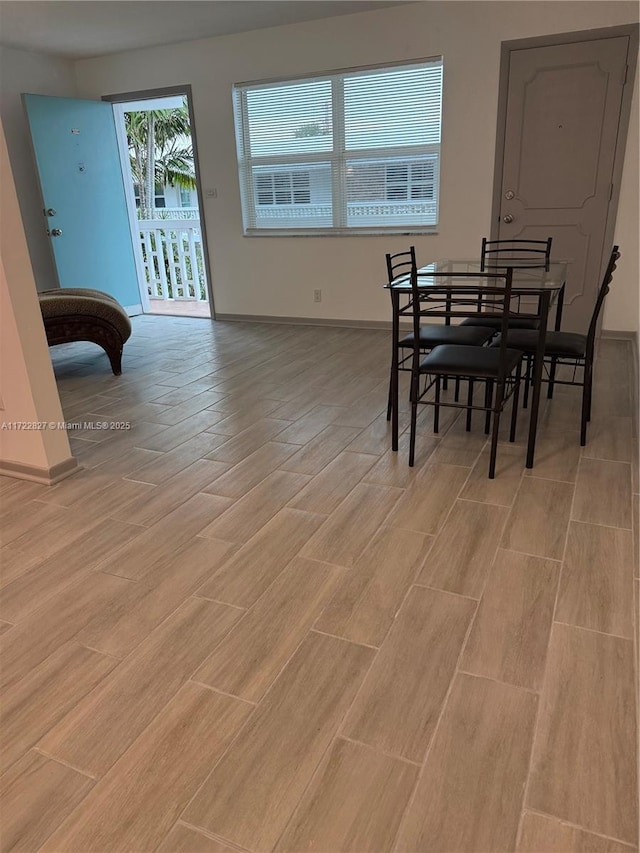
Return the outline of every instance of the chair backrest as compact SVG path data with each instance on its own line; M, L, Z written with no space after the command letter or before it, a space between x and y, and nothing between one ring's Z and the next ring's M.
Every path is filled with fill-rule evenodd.
M406 276L408 281L414 267L416 267L416 263L415 246L410 246L408 251L400 252L393 254L386 254L386 259L389 282L390 284L395 279L402 275Z
M481 253L481 269L485 270L488 266L493 267L508 265L514 268L537 266L549 271L552 237L542 240L488 240L485 236L482 240Z
M593 352L599 316L603 306L605 298L609 291L609 286L612 280L614 272L621 254L616 244L613 248L596 301L590 323L587 335L587 345L588 351Z

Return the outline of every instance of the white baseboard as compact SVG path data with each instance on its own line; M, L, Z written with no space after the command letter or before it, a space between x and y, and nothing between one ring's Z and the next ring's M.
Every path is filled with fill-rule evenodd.
M608 339L630 340L635 343L637 348L637 339L638 333L634 331L620 330L614 330L602 329L600 333L601 337Z
M53 485L78 471L82 468L74 457L70 458L50 468L44 468L23 463L16 462L9 460L0 460L0 475L26 480L46 485Z
M372 329L391 330L391 321L363 320L337 319L284 316L233 314L227 314L216 312L216 321L248 322L295 325L304 325Z

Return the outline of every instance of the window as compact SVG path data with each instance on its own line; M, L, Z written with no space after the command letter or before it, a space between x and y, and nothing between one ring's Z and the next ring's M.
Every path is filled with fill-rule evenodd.
M310 178L308 172L298 171L259 172L255 173L255 197L257 205L292 204L310 204L311 200L310 191Z
M183 208L188 208L192 206L191 201L191 190L182 188L181 187L179 191L180 201L180 206Z
M164 191L164 186L157 184L155 186L154 208L157 209L166 207L166 201ZM134 195L136 208L140 208L140 186L136 183L134 186Z
M234 90L237 148L245 233L313 233L318 232L345 233L415 229L433 232L438 222L439 170L441 132L442 60L438 59L390 68L361 70L286 82L237 85Z

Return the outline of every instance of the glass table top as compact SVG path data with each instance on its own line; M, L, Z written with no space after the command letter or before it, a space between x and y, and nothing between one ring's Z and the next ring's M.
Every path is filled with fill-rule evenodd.
M483 271L478 260L455 259L442 259L418 268L418 284L420 288L437 290L441 288L447 290L481 289L485 287L496 287L496 279L490 275L506 272L507 265L486 264ZM527 264L525 260L512 268L512 286L514 291L529 290L533 291L548 290L558 290L565 284L568 261L551 262L548 270L538 264ZM411 291L411 286L409 273L397 277L391 284L387 283L384 287L402 291Z

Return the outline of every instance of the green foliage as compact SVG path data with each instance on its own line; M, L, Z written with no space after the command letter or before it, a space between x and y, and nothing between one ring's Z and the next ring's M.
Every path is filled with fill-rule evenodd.
M154 184L176 186L182 189L195 189L196 185L188 110L185 102L181 107L162 110L134 111L125 113L125 124L130 154L131 171L133 180L140 188L140 206L144 209L153 208L152 188ZM150 169L153 173L154 179L152 183Z
M304 138L329 135L330 131L328 127L321 125L320 122L309 122L296 129L294 132L294 138Z

